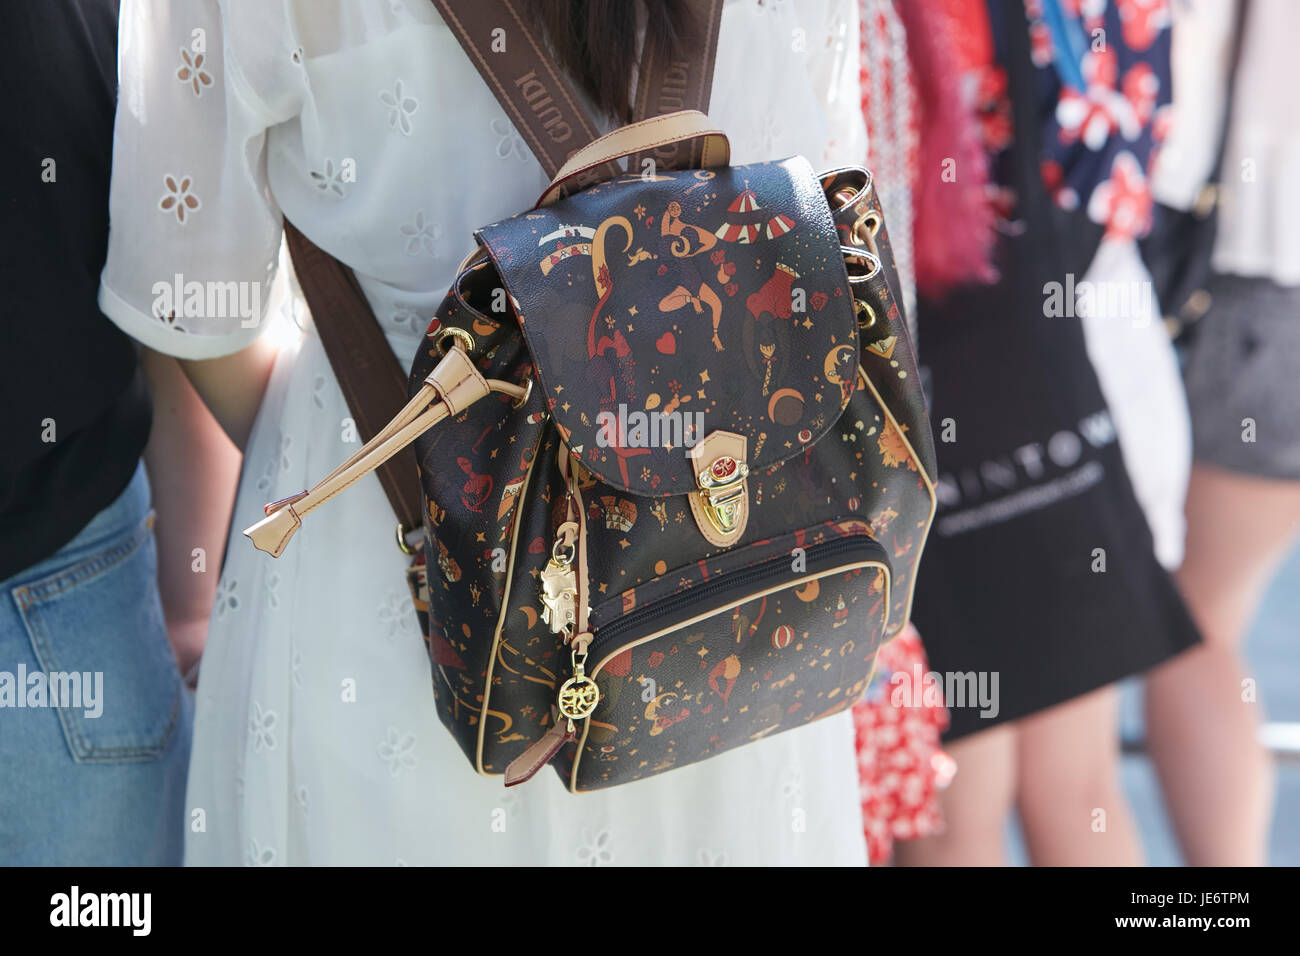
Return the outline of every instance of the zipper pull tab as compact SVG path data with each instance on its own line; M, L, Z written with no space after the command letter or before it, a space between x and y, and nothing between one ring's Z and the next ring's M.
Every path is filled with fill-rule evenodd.
M575 730L573 721L560 717L553 726L537 741L516 758L507 766L505 774L505 786L510 787L523 783L530 779L542 768L547 765L567 742L575 739Z

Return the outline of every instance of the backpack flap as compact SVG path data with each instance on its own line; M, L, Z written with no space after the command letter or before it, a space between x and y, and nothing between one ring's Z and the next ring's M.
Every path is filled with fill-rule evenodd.
M725 490L812 447L835 424L855 389L858 355L857 325L846 268L823 188L803 157L773 163L624 176L483 229L476 234L498 268L532 355L549 412L572 456L609 486L651 499L703 491L696 517L706 538L719 546L732 544L743 534L743 506L729 502Z

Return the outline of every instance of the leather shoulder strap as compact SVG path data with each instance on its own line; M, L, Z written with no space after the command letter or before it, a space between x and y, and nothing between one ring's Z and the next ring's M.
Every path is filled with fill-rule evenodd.
M301 289L311 312L322 344L363 442L369 442L407 403L407 375L401 367L351 270L312 242L286 219L283 229ZM405 531L421 526L423 496L414 450L407 446L378 468L376 472L395 515Z
M664 55L646 43L639 67L633 107L633 120L641 120L681 110L694 110L707 115L711 94L723 0L691 0L692 23L688 33L677 48ZM696 168L706 165L703 161L705 144L699 141L685 142L681 141L630 157L629 170L638 171L646 158L664 168Z
M436 8L549 177L554 176L569 154L597 138L601 133L590 118L573 86L551 59L541 38L518 9L520 0L432 0Z

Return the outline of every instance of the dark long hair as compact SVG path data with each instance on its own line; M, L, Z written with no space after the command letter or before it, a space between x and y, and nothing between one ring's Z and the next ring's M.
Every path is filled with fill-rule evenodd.
M590 98L597 110L620 123L631 120L630 88L633 65L638 62L637 32L639 8L645 12L645 41L656 53L665 55L697 25L687 0L528 0L525 6L544 31L559 64Z

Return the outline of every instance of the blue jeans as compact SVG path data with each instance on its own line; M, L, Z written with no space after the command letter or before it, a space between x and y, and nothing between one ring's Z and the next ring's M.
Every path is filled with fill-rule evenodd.
M148 479L140 465L125 491L55 555L0 583L0 864L49 865L179 865L182 857L185 791L193 717L193 696L183 681L168 641L157 583L157 560Z

